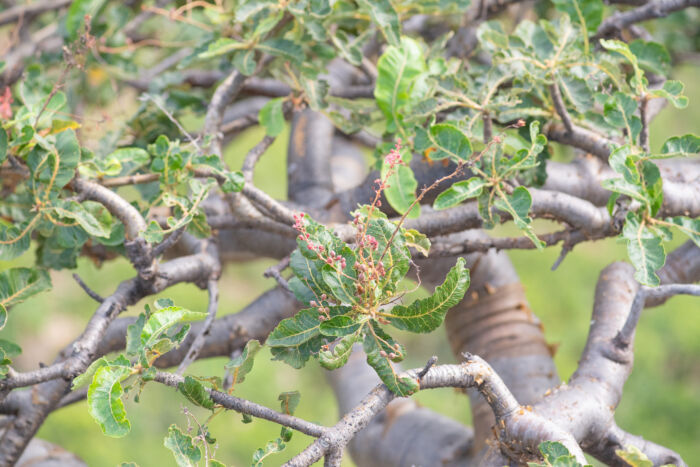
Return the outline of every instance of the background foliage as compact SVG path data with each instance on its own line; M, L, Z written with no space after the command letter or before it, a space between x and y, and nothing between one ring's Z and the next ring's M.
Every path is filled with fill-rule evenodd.
M632 427L663 444L673 444L691 465L700 462L700 451L695 442L700 436L694 414L700 415L700 378L698 334L700 327L691 299L679 298L661 308L647 312L638 330L636 366L620 409L619 422L623 428ZM544 323L563 380L574 370L586 336L580 331L587 328L597 272L613 259L627 259L624 245L610 239L578 246L556 272L548 271L558 251L511 253L533 308ZM71 406L52 415L38 434L80 454L90 465L134 461L142 465L157 465L168 452L156 449L171 423L185 424L181 411L171 410L184 400L169 388L150 386L142 396L140 410L130 410L133 431L123 439L105 438L82 405ZM18 370L35 368L40 361L45 362L76 335L94 307L65 271L52 273L54 290L15 308L2 336L19 342L25 351L16 361ZM255 369L236 394L276 407L279 391L302 390L298 416L328 425L336 421L332 393L317 381L324 376L315 361L300 371L270 360L267 347L256 360ZM84 139L97 150L96 140L128 118L136 96L133 92L115 93L110 80L99 66L129 67L122 62L88 66L77 92L94 95L83 128ZM286 194L285 155L289 129L281 122L282 100L274 100L261 115L267 133L281 135L257 167L255 184L272 196L283 200ZM259 420L230 429L231 419L222 417L211 426L219 441L218 458L228 463L247 464L254 448L277 436L278 427ZM273 283L262 278L262 271L274 262L260 261L225 266L219 315L236 312ZM700 113L694 104L700 97L695 77L700 68L687 66L672 70L669 75L686 83L691 105L685 110L667 108L651 127L651 150L658 151L667 135L679 135L697 130ZM437 60L423 63L415 42L399 38L398 25L380 12L381 6L359 1L382 30L388 43L397 48L383 57L384 62L408 60L408 72L419 75L435 65L437 76L444 65ZM421 366L429 355L438 354L443 363L454 361L440 332L426 337L398 333L409 349L406 367ZM130 276L131 267L122 259L98 268L87 258L78 259L78 273L95 281L98 293L108 293L115 283ZM261 22L255 31L246 31L255 50L272 51L298 65L304 60L300 49L282 40L264 40L265 33L275 25ZM144 106L141 119L129 122L144 142L152 142L156 133L167 132L172 139L182 135L154 108ZM418 394L419 401L449 416L468 411L465 397L443 390ZM380 92L374 93L389 130L405 137L412 122L397 113L396 101ZM250 70L249 57L240 43L220 38L207 46L201 58L212 58L236 50L234 61L236 68ZM192 285L180 285L164 293L179 306L199 311L206 310L206 295ZM231 167L240 167L245 152L261 139L264 129L254 128L237 137L225 156ZM86 13L96 13L104 2L75 2L65 27L67 36L74 35ZM195 363L192 370L201 374L220 373L225 358ZM199 104L193 103L182 119L187 128L200 128ZM482 29L482 38L497 48L503 39L496 26ZM123 20L118 9L109 11L115 16L94 24L98 33ZM412 199L392 191L387 197L396 209L406 209ZM667 40L678 45L677 51L694 50L687 37L675 37L670 27ZM31 266L34 250L15 260L0 263L0 267ZM302 435L296 435L284 457L290 456L310 441ZM400 90L399 106L418 98L415 88ZM319 84L299 75L308 97L314 97ZM386 75L380 59L378 82L391 83L398 77ZM147 63L150 58L147 50L133 54L134 63ZM255 14L253 2L237 13L243 19ZM512 227L497 227L496 233L516 235L521 234ZM304 25L314 34L322 35L313 19ZM196 101L192 95L173 93L169 98ZM129 313L138 313L154 296L134 306ZM152 168L168 180L167 169L155 164ZM536 221L534 231L545 231L546 222ZM161 233L157 227L148 233L157 240ZM621 115L613 108L608 124ZM36 76L39 68L29 68L29 76ZM570 155L564 152L555 156L565 161ZM554 3L566 11L566 2ZM163 152L156 142L153 153ZM64 184L71 177L61 173ZM324 50L314 50L318 59ZM354 50L347 51L352 63ZM363 119L362 108L355 117ZM445 154L434 152L435 160ZM660 66L653 60L646 66ZM596 25L594 17L587 26ZM49 58L57 63L61 57Z
M626 387L626 396L617 412L621 427L636 427L662 444L675 446L691 466L700 463L700 426L696 422L700 414L700 340L700 323L693 297L678 297L661 307L647 312L638 329L638 344L635 368ZM580 244L555 272L549 270L559 252L549 248L541 252L515 251L508 252L522 280L532 307L544 323L547 340L558 347L554 359L563 380L573 372L586 338L579 330L587 326L593 299L592 292L600 270L611 261L626 259L626 249L612 238L589 244ZM174 408L183 404L183 398L169 387L150 386L136 411L133 400L126 403L132 423L132 433L121 439L105 437L81 403L53 413L38 435L80 455L90 465L115 465L124 461L134 461L141 465L157 465L169 453L161 444L170 423L184 424L184 416ZM54 293L35 296L31 302L17 305L5 331L9 337L17 336L23 349L33 348L32 343L44 342L40 349L19 359L23 367L32 368L39 361L44 361L69 342L93 309L93 303L70 277L70 272L53 272ZM283 363L270 361L269 349L263 349L256 359L254 370L239 388L241 398L253 398L268 406L276 406L279 392L300 389L302 396L297 415L326 425L336 420L335 399L330 388L317 382L324 379L324 371L315 361L298 371ZM220 460L236 465L248 465L253 449L276 436L279 430L275 424L257 420L249 425L221 417L213 423L212 431L218 435ZM235 313L273 284L261 274L276 261L262 260L248 263L227 265L222 280L220 314ZM652 125L651 146L658 147L663 143L661 134L692 132L700 118L700 108L692 104L700 101L700 87L693 78L700 68L686 64L673 72L673 77L689 84L686 91L692 105L683 110L665 109ZM260 162L255 184L277 198L286 197L286 130ZM407 368L421 366L427 357L436 354L444 364L454 359L440 330L432 334L400 336L408 349ZM461 415L469 412L469 402L456 390L419 391L414 397L426 406L467 423ZM113 284L131 276L131 266L123 259L98 269L89 259L80 259L77 272L83 277L98 277L97 293L108 293ZM206 310L207 294L190 284L177 286L163 294L189 310ZM262 129L250 129L240 136L225 155L231 167L240 166L244 154L259 141ZM219 370L229 360L219 358L194 363L193 370L204 375ZM310 438L298 432L278 460L289 458L308 444ZM12 262L0 262L0 267L31 264L31 255ZM142 303L153 302L152 297L135 306L133 310L142 310ZM58 316L57 322L49 321L48 316ZM353 465L347 457L343 465Z

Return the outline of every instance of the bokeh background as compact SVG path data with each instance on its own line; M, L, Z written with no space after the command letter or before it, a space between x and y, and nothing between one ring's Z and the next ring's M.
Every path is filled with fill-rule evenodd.
M690 465L700 465L700 308L697 299L676 297L663 306L644 312L637 334L634 371L626 385L623 401L617 412L617 421L622 428L678 450ZM590 319L595 284L600 270L612 261L626 259L624 246L611 239L577 246L556 272L549 269L559 254L559 247L540 251L509 252L523 283L532 308L543 322L548 342L559 347L554 358L562 380L571 376L584 345ZM188 425L182 409L189 404L173 390L153 383L144 388L139 404L130 399L125 403L132 425L131 433L122 439L107 438L88 414L84 401L52 413L37 435L58 444L82 457L91 466L118 465L122 462L137 462L141 467L175 465L170 453L162 444L169 424ZM57 351L78 336L96 306L71 278L72 271L52 272L53 290L15 307L1 337L17 341L24 350L16 365L19 370L35 369L39 362L51 362ZM324 370L313 360L299 372L282 363L271 361L269 351L263 350L258 356L252 373L234 394L277 409L277 395L284 391L299 390L302 398L296 415L318 423L333 425L339 416L331 389L325 382ZM261 420L245 425L238 413L224 412L211 421L211 432L217 440L216 457L228 465L250 465L253 451L279 435L279 426ZM237 312L275 283L261 274L275 261L261 260L227 265L222 278L219 316ZM700 130L700 66L685 65L675 69L672 77L686 83L691 105L683 111L667 107L653 123L651 134L652 149L658 149L667 137ZM286 196L285 163L287 134L283 134L263 157L257 168L255 183L270 194L283 200ZM133 275L127 261L117 260L100 266L81 258L77 271L96 292L108 296L120 281ZM402 335L402 341L409 349L405 367L422 366L431 355L438 355L441 363L454 363L442 328L427 336ZM471 423L467 398L456 390L444 389L421 392L414 396L420 404L467 424ZM193 285L178 285L159 296L171 298L179 306L205 311L207 294ZM264 134L258 127L241 134L227 149L226 158L231 167L239 167L245 154ZM135 96L121 94L108 101L102 112L115 120L131 108ZM296 432L285 452L269 458L265 465L278 465L305 447L312 439ZM188 373L199 375L224 375L225 357L194 363ZM14 262L0 262L0 268L32 264L31 251ZM135 315L158 297L151 297L128 310L128 315ZM207 411L190 408L201 423L208 417ZM495 230L496 236L515 233L508 226ZM87 82L103 80L97 70ZM199 120L194 115L189 123L195 129ZM541 232L550 226L541 222L536 225ZM681 244L680 234L673 245ZM91 130L86 124L84 136ZM354 465L346 458L344 465Z

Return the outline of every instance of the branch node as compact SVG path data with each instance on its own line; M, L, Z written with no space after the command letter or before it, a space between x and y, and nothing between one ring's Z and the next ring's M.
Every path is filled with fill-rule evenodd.
M427 362L424 368L419 372L417 376L419 381L420 380L425 376L432 366L436 364L438 360L438 356L432 356Z

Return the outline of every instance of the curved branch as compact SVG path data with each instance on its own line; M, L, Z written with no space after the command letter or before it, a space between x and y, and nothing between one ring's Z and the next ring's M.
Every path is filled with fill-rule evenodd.
M37 1L29 4L22 4L11 7L0 13L0 26L22 19L24 21L30 20L35 16L50 10L59 10L68 5L73 1L71 0L45 0L41 1Z
M606 465L624 467L629 465L620 459L615 452L618 450L624 450L631 446L636 447L646 455L654 466L667 465L675 465L679 467L685 467L686 463L682 459L679 454L667 448L646 440L641 437L626 432L620 428L614 423L596 445L589 448L588 452Z
M667 16L672 12L691 7L700 7L700 0L652 0L644 5L634 9L622 12L615 13L604 20L598 28L594 37L597 39L617 34L619 35L623 29L636 23Z
M498 375L484 360L477 356L465 354L465 362L459 365L442 365L432 367L420 380L420 390L447 387L476 388L488 402L498 421L497 427L501 441L514 447L514 441L523 442L517 449L517 453L537 453L537 447L542 441L550 439L561 441L580 462L586 461L580 448L569 434L547 420L534 413L523 410ZM324 434L298 455L286 463L284 467L301 467L313 464L331 450L343 447L381 411L396 397L383 385L379 385L372 390L355 408L348 413L333 427L328 429ZM407 376L415 378L421 369L405 372Z
M222 158L222 150L221 143L222 139L221 130L221 125L225 108L235 97L241 90L247 78L247 77L234 69L217 88L212 97L208 106L202 131L204 135L212 136L212 141L210 150Z

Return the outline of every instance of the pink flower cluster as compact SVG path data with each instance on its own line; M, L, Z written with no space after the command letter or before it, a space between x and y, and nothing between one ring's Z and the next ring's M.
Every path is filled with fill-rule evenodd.
M378 248L378 242L374 236L370 235L365 235L364 238L360 239L359 244L360 247L364 247L365 245L369 246L372 250L376 251Z
M346 266L346 260L342 255L334 253L336 252L332 250L329 252L329 256L325 259L326 264L332 265L336 262L340 262L341 269L344 269Z
M402 143L401 139L397 139L395 146L389 153L385 158L384 163L391 169L398 165L403 165L403 161L400 152Z

